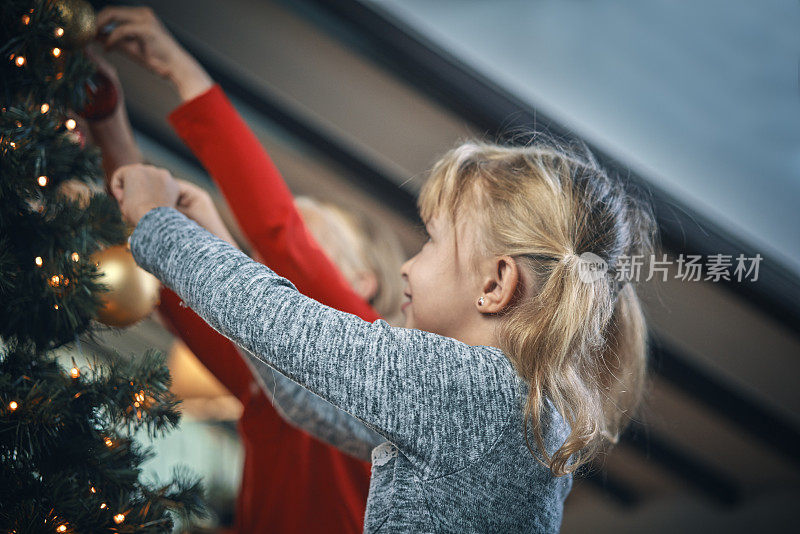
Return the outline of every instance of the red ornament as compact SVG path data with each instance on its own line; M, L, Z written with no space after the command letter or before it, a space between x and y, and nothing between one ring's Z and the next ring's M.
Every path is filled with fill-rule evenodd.
M85 87L87 94L87 102L83 110L80 111L80 115L88 120L96 121L104 119L108 117L115 111L118 101L118 92L113 82L107 75L100 71L96 71L94 75L87 81Z

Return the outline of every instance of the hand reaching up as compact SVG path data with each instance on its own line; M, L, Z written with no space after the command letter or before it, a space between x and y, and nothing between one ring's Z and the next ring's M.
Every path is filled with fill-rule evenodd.
M121 167L111 177L110 188L112 193L119 203L123 215L126 221L135 226L144 215L150 210L157 207L175 207L179 197L179 187L177 182L167 170L147 165L135 164Z
M147 7L106 7L97 14L97 25L101 30L110 29L100 35L107 49L119 49L151 71L171 81L184 101L189 100L203 93L213 85L213 81L195 59L186 52L167 30L151 9Z
M176 207L179 211L213 234L238 248L238 245L226 227L209 193L204 189L186 180L176 179L179 190L179 194Z

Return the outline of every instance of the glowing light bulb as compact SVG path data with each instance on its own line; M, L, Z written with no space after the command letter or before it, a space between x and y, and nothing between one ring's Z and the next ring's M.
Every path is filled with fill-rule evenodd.
M69 130L74 130L76 126L77 125L75 120L71 118L65 121L65 127Z
M14 142L10 142L9 144L12 149L15 149L16 147L16 143Z
M77 252L73 252L71 256L71 258L74 262L78 262L80 259L80 257L78 253Z
M38 177L37 182L39 185L43 187L47 185L48 181L48 180L47 176L43 175Z
M59 286L61 279L59 275L54 275L50 278L49 282L51 286L55 287Z
M60 309L59 308L59 307L56 303L54 306L55 311L56 310Z
M61 56L62 51L60 48L56 47L55 46L52 50L52 52L53 56L57 58Z
M110 447L113 445L113 441L110 438L106 437L104 441L106 445L106 446Z
M56 529L57 532L66 532L67 528L68 527L64 524L60 524Z
M35 259L35 264L40 267L43 265L43 260L41 257L37 256Z
M63 36L64 34L64 29L61 27L56 27L54 31L54 35L58 38Z
M28 14L24 14L22 17L22 22L24 25L28 25L30 22L30 17Z
M18 407L19 406L17 402L15 401L11 401L9 404L9 408L11 411L15 411Z
M50 108L49 104L45 103L43 103L40 108L42 114L46 114L49 110Z
M107 507L106 503L101 503L100 508L101 509L106 509Z
M76 379L80 377L80 372L78 368L77 367L73 367L70 371L70 374L73 379Z
M115 523L120 524L125 521L125 515L121 513L117 514L113 517Z
M23 56L17 56L15 60L14 59L16 66L21 67L25 65L26 61L25 57Z

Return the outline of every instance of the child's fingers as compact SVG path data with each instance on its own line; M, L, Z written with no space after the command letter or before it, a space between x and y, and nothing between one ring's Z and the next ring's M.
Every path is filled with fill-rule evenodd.
M140 9L127 7L105 7L97 14L96 21L97 28L102 28L108 24L114 22L120 23L127 22L140 21L144 19L144 11Z
M204 190L200 187L184 179L174 178L175 182L176 182L181 193L187 193L185 194L203 192Z
M108 186L110 191L119 203L122 203L124 196L124 181L125 167L121 167L114 172L110 178Z
M202 188L182 179L175 179L178 186L178 206L185 209L196 209L197 207L206 203L207 192Z
M115 27L105 40L104 45L106 49L110 49L122 42L133 40L143 41L149 38L151 27L145 23L126 23Z

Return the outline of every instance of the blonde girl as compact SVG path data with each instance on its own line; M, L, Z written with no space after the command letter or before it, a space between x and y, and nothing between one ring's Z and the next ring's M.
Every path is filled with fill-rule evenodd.
M508 147L472 142L450 151L435 166L419 198L420 214L431 237L419 253L403 265L405 328L392 327L380 319L372 324L300 295L291 283L214 236L174 209L178 190L168 171L144 166L123 167L112 177L112 189L127 219L137 225L130 242L135 260L173 289L211 325L253 355L359 421L384 442L372 450L373 472L365 522L365 531L439 532L557 532L574 470L592 458L600 446L615 441L640 399L645 372L645 325L633 286L615 282L614 268L624 255L649 254L654 230L650 208L619 181L605 173L587 153L544 142L522 147ZM608 265L608 271L586 279L580 256L590 251Z

